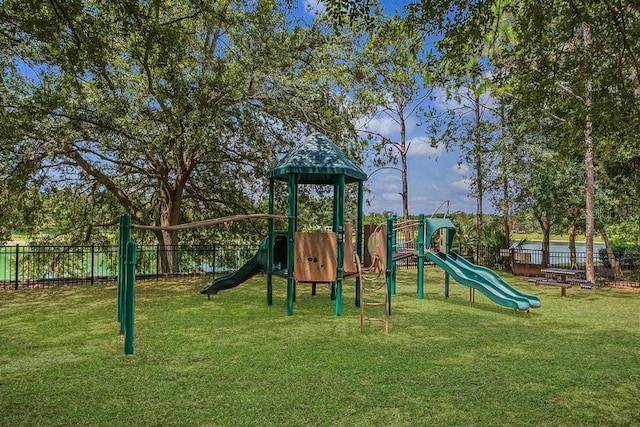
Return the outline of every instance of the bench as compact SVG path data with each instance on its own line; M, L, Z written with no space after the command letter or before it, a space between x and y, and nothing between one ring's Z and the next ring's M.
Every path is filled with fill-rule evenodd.
M568 282L572 284L576 284L585 289L591 289L596 286L597 286L596 283L588 281L589 280L583 279L577 279L572 278L568 279Z
M566 283L548 280L539 280L535 282L538 285L552 286L556 286L561 288L561 296L566 296L566 289L573 287L570 283Z

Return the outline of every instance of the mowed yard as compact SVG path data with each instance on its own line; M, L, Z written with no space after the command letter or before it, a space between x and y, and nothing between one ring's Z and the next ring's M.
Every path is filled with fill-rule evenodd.
M209 300L198 293L206 278L138 282L136 293L135 354L125 356L116 316L116 285L80 286L0 292L0 426L133 426L195 425L212 426L422 426L489 425L530 426L640 425L640 292L622 289L569 289L565 298L557 288L536 287L522 278L504 277L519 290L540 296L543 306L527 314L497 306L477 292L475 305L469 303L469 289L452 281L450 299L443 298L443 272L433 266L426 269L425 300L416 299L415 271L399 271L390 335L385 334L381 324L368 325L364 334L359 333L359 309L354 306L354 281L346 281L344 315L336 317L328 286L319 285L317 296L311 296L309 286L300 284L293 317L285 314L285 281L276 280L273 306L266 305L264 276L257 276L235 289L223 291Z

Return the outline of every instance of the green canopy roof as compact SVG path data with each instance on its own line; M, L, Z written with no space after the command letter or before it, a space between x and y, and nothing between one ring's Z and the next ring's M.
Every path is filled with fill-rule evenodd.
M314 133L307 137L303 142L293 149L266 173L267 178L287 181L290 174L297 174L297 182L303 184L335 184L335 177L339 175L345 175L345 183L367 180L367 175L354 163L330 140L325 136L319 133Z

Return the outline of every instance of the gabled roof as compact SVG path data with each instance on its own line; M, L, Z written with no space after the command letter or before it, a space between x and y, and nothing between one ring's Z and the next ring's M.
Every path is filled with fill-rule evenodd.
M330 140L325 136L319 133L315 133L310 135L301 143L290 151L271 169L266 174L267 178L287 181L290 174L297 174L297 182L303 184L335 184L337 175L345 175L345 183L367 180L367 175L354 163Z

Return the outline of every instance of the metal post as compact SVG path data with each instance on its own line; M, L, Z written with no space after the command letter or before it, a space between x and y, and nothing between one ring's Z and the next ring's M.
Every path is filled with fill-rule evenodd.
M336 315L339 316L342 314L342 308L344 263L344 216L345 210L344 206L345 202L345 175L340 175L338 185L338 197L336 210L337 214L337 273L336 306Z
M95 261L95 246L93 243L91 246L91 284L94 285L95 283L95 276L94 271L95 265L94 267Z
M417 291L417 295L418 299L424 299L424 261L425 257L424 244L424 225L425 221L424 214L419 214L418 223L418 234L417 238L418 248L418 256Z
M391 273L392 277L391 284L391 291L393 295L396 295L396 288L397 268L396 263L392 261L393 252L394 254L397 249L397 234L394 223L397 218L394 214L392 217L393 220L391 228L388 227L388 232L390 232L390 237L391 247L388 251L388 255L389 263L391 266Z
M358 181L358 209L357 216L356 247L356 251L359 260L363 260L363 217L364 185L363 181ZM360 306L360 277L359 274L356 278L355 297L355 306L358 307Z
M391 241L391 237L393 233L393 223L394 217L392 216L386 219L387 225L387 237L386 235L387 241L386 240L387 250L387 256L385 262L386 265L385 278L387 290L388 308L388 314L391 315L391 300L393 284L392 265L392 261L393 249Z
M449 298L450 291L449 293L450 286L450 276L448 272L445 272L445 298ZM445 253L447 253L450 251L449 242L448 243L449 237L449 230L445 229L444 237L445 239Z
M121 215L120 222L120 233L119 256L118 287L118 320L120 323L120 334L124 334L124 321L125 299L126 271L126 255L127 245L131 238L131 216L127 211Z
M14 287L17 291L19 284L19 244L16 244L16 246L15 251L16 249L15 258L15 280Z
M136 245L134 241L129 241L126 246L126 289L125 312L125 339L124 354L133 354L134 350L134 306L135 286L136 264Z
M156 281L159 280L160 268L160 254L159 256L160 248L160 243L156 244ZM164 249L166 253L166 246L163 246L163 251Z
M267 262L268 266L267 271L267 305L270 306L273 304L273 281L272 274L274 263L274 249L275 244L274 225L274 218L268 218L268 233ZM269 185L268 214L273 215L274 213L274 202L275 180L270 178Z
M288 244L287 259L288 274L287 275L287 315L293 315L294 289L294 279L293 275L294 269L294 253L293 255L294 247L295 219L295 212L297 180L295 174L291 173L289 176L288 185L289 189L288 200L288 227L287 240Z

